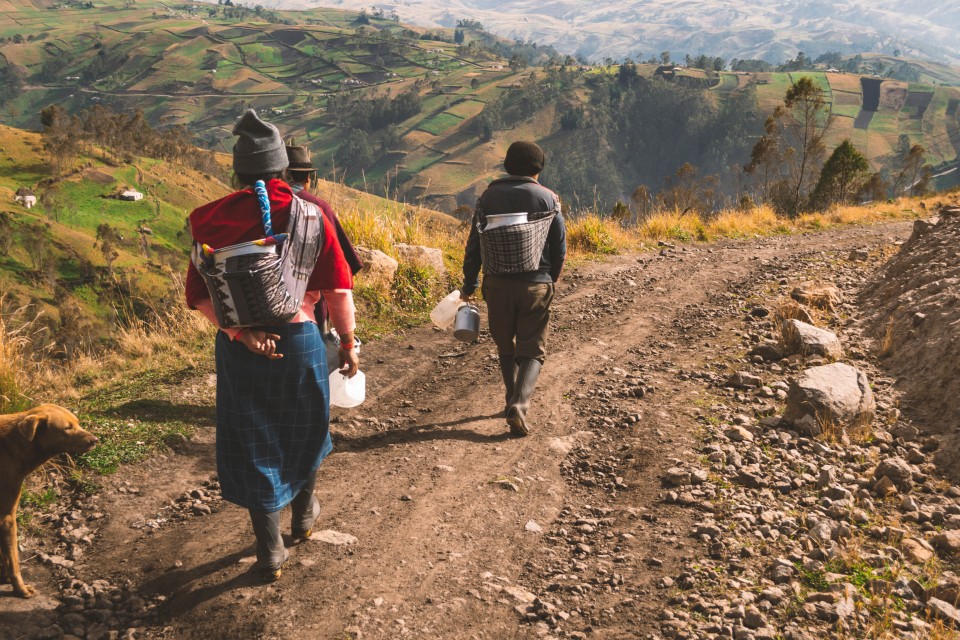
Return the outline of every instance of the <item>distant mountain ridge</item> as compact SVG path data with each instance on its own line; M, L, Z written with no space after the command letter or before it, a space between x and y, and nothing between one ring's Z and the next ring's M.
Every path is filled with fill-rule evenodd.
M700 54L783 63L800 51L815 55L829 51L852 53L901 51L903 55L951 63L960 63L960 0L931 2L924 0L849 0L845 2L782 0L707 0L695 3L670 0L629 0L598 2L559 0L535 3L530 0L390 0L375 2L373 6L398 13L403 21L430 27L453 27L460 18L480 20L493 34L551 45L563 53L580 54L592 59L633 57L645 59L670 50L675 59ZM325 6L357 10L371 6L370 0L267 0L265 4L282 8Z

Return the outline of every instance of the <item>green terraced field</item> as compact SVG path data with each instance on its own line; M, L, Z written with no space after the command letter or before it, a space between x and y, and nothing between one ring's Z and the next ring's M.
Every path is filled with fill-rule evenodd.
M419 149L408 157L407 161L401 166L400 171L401 181L405 175L407 178L415 178L427 168L436 163L444 157L443 154L427 149Z
M836 116L855 118L860 113L861 109L859 105L840 105L834 104L831 109L831 113Z
M284 63L281 47L268 45L257 42L241 46L240 49L247 63L256 66L280 66Z
M895 134L901 129L900 116L896 113L882 111L875 114L870 123L869 130L871 133L890 134Z
M464 119L451 113L444 112L421 122L418 128L434 135L440 135L452 127L456 126L463 122Z

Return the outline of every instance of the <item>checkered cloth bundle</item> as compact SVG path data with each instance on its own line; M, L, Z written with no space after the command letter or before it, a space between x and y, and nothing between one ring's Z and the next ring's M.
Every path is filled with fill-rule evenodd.
M484 272L489 275L520 273L530 272L539 270L542 255L553 219L559 211L559 207L548 211L529 213L527 222L497 227L486 231L486 216L479 208L476 214L476 223L480 238L481 257Z
M295 196L291 205L288 233L272 235L268 202L263 216L266 238L217 249L194 242L191 259L207 286L220 328L274 325L288 322L299 310L323 243L323 222L318 207Z

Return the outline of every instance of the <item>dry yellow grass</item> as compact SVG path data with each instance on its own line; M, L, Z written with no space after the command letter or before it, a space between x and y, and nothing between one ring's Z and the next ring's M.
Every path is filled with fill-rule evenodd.
M5 320L3 315L2 300L0 300L0 413L9 413L24 409L29 403L28 390L32 387L33 371L28 361L27 352L30 343L28 333L31 325L21 321L9 322ZM20 314L13 314L14 318Z
M894 321L891 319L887 324L879 345L878 355L882 358L892 355L894 343Z
M634 242L633 234L616 221L602 218L594 214L589 214L584 216L576 216L566 221L567 239L570 252L574 256L613 254L630 247Z
M773 321L776 333L782 336L783 326L787 320L795 319L810 324L818 325L820 324L816 309L809 309L792 298L786 297L781 297L774 302L773 309Z
M440 248L446 251L454 251L457 246L462 253L461 235L465 243L465 225L461 226L456 222L441 222L423 209L394 203L370 207L356 207L338 210L338 216L347 234L354 244L368 248L380 250L389 255L396 255L396 243L402 243Z
M33 405L40 399L48 403L76 399L92 387L123 380L133 373L152 370L173 369L189 365L195 366L208 357L207 350L215 333L214 327L198 312L190 310L180 302L183 298L182 278L171 272L170 277L176 286L171 300L152 306L146 314L136 317L131 313L125 314L130 320L115 329L113 346L107 350L96 344L82 344L66 357L46 332L33 329L38 325L37 318L27 318L21 309L4 316L0 305L0 413L21 410ZM148 305L149 301L141 300L141 305Z
M729 209L705 219L695 214L676 211L661 211L647 217L635 225L626 226L616 220L587 213L572 216L567 228L577 229L578 225L587 227L591 235L604 235L615 239L618 250L636 246L644 242L672 241L683 242L757 237L822 230L838 226L914 219L933 209L937 198L919 199L903 198L887 203L838 207L822 212L805 214L795 219L779 218L769 206L758 206L747 210ZM583 247L588 248L591 243L583 243Z

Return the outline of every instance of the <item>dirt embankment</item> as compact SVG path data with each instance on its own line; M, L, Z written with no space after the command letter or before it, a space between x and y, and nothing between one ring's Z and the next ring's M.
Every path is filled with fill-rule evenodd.
M960 355L960 252L960 208L944 207L936 218L916 221L912 235L900 250L864 288L861 303L870 328L889 371L897 377L897 387L903 393L902 407L931 433L950 435L957 429L956 417L960 414L960 377L957 372ZM953 460L942 459L960 478L960 458ZM956 446L944 446L945 451L956 451Z

